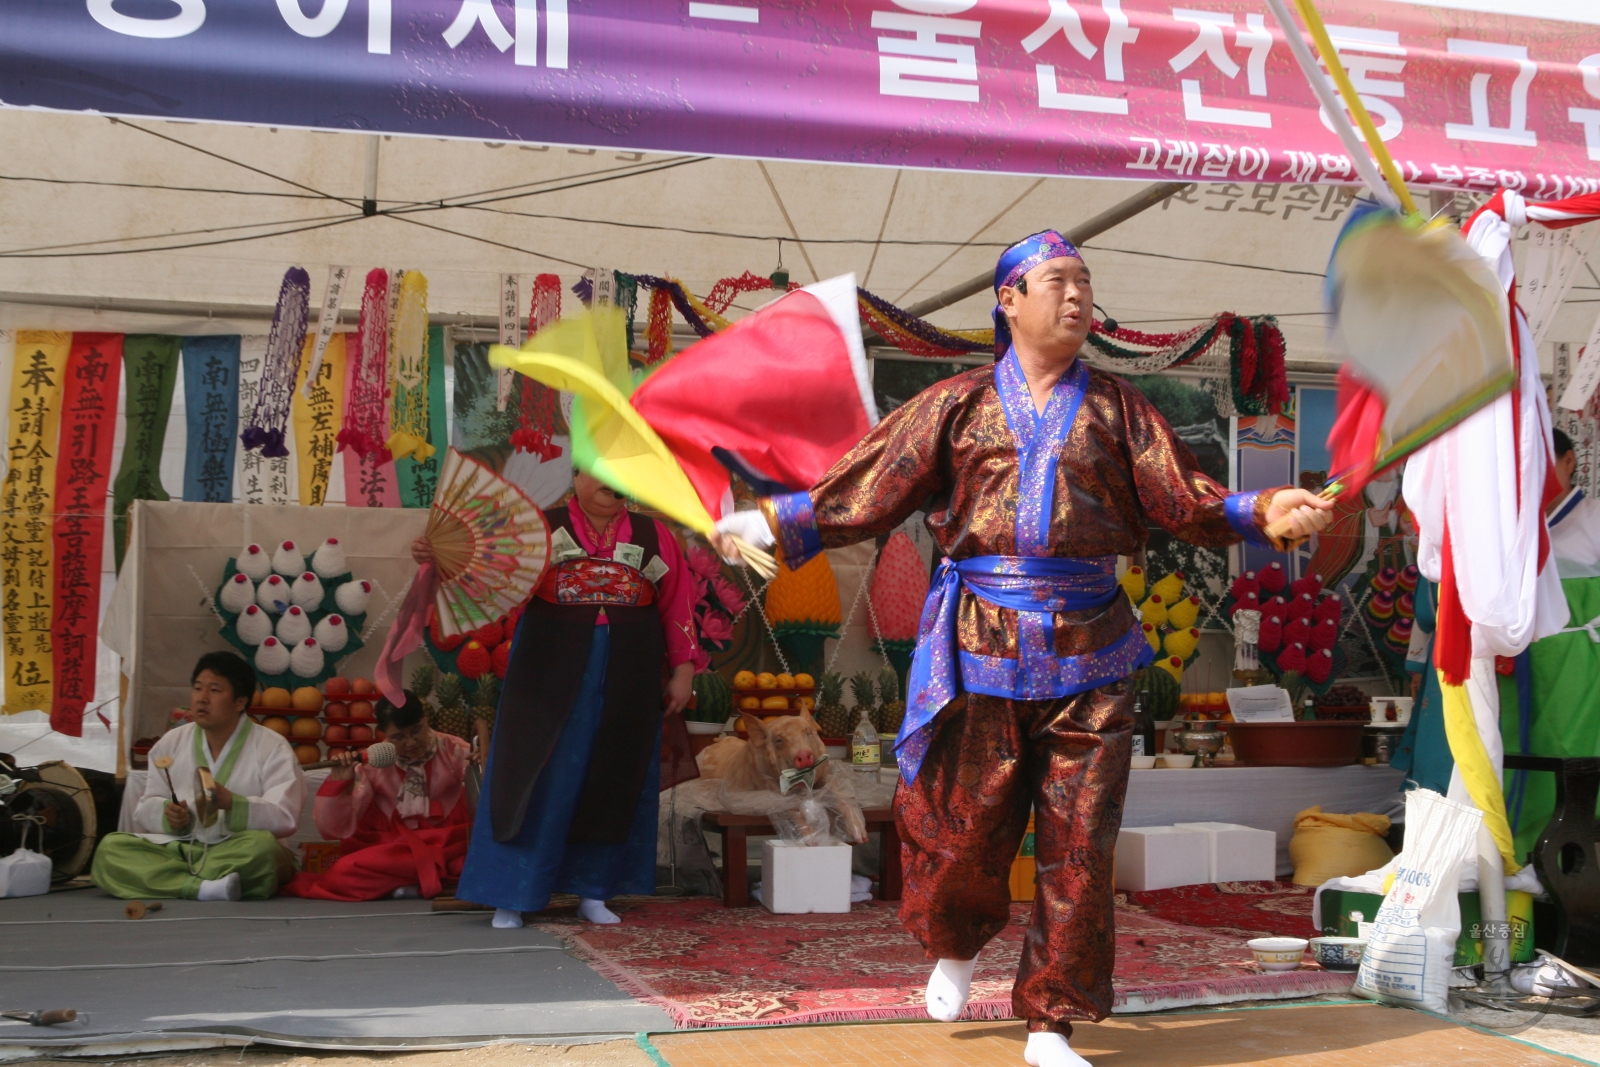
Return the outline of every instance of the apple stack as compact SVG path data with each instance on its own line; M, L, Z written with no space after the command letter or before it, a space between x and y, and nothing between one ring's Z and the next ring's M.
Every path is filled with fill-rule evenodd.
M322 710L326 725L323 737L328 746L329 758L348 750L363 749L384 737L377 727L375 704L378 699L377 689L372 680L359 677L354 679L336 676L327 680L322 693L326 701Z

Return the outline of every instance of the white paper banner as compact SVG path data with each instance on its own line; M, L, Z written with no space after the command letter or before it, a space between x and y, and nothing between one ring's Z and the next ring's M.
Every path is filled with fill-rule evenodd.
M329 267L327 283L320 313L318 330L311 359L302 388L303 395L309 398L328 345L337 326L343 289L350 272L350 267L335 265Z
M520 317L519 274L502 274L500 283L499 322L500 344L509 347L519 347L523 341ZM504 411L508 403L515 372L506 368L499 368L497 372L497 410Z
M1518 299L1528 320L1535 344L1541 343L1594 245L1600 228L1590 225L1555 230L1536 225L1529 230L1529 245L1523 269L1518 276Z
M1585 346L1581 351L1570 379L1558 402L1559 407L1578 412L1585 408L1600 382L1600 316L1596 317Z

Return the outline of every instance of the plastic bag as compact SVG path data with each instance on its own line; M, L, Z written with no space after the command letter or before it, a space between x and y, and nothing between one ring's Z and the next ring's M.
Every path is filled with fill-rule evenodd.
M0 898L9 898L42 895L49 891L53 870L52 859L39 853L24 849L20 849L0 859Z
M1295 867L1293 881L1298 885L1320 886L1334 878L1358 876L1384 866L1395 857L1384 838L1390 827L1390 820L1385 816L1365 813L1348 815L1323 812L1319 805L1300 812L1295 819L1295 832L1289 844L1289 855Z
M1461 922L1457 897L1462 863L1474 854L1483 815L1477 809L1448 800L1433 791L1417 790L1406 794L1407 845L1394 862L1392 881L1372 925L1355 986L1356 993L1382 1002L1444 1013L1448 1011L1448 992Z

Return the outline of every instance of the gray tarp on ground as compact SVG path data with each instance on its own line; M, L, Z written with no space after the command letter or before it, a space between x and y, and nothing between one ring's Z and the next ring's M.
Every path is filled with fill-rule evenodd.
M243 1038L264 1042L336 1047L396 1048L479 1044L509 1038L555 1038L572 1041L672 1028L671 1019L660 1010L640 1003L564 951L558 939L532 928L492 930L489 912L432 913L426 900L345 904L294 899L236 903L166 902L163 910L137 922L123 918L123 902L89 889L0 902L0 1009L73 1007L89 1014L89 1022L46 1029L0 1018L0 1060L16 1058L29 1047L56 1054L89 1043L99 1055L115 1047L144 1050L181 1047L195 1038ZM283 957L347 957L318 962ZM207 963L269 957L265 962Z

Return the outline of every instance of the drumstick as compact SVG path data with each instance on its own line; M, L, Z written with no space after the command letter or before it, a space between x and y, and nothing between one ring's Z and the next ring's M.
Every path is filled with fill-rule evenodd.
M167 781L171 798L174 803L178 802L174 785L170 776L170 767L174 762L173 757L164 755L153 760L154 765L162 771Z

